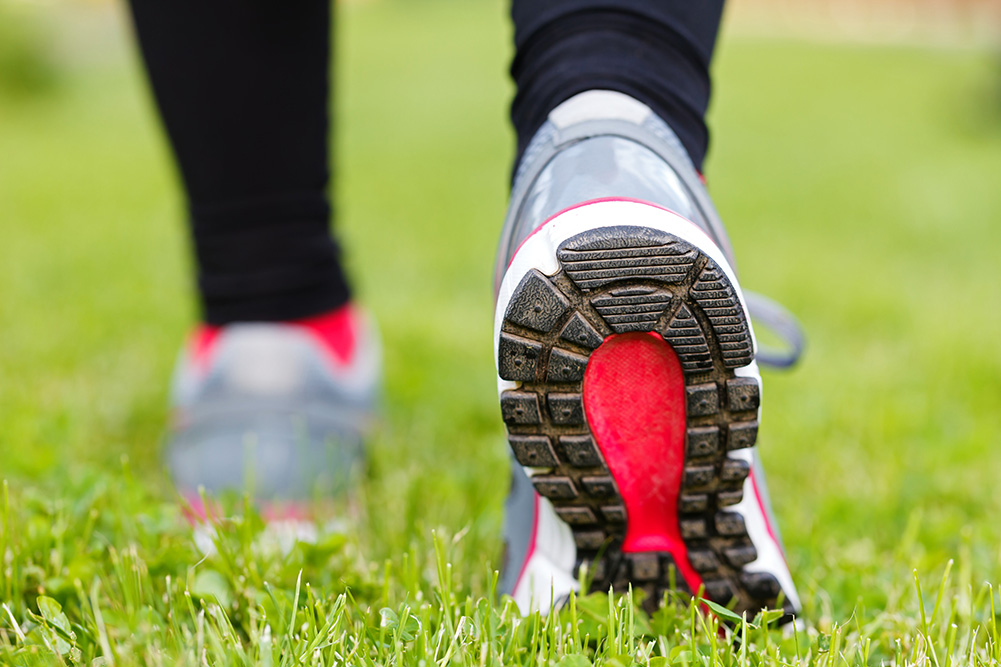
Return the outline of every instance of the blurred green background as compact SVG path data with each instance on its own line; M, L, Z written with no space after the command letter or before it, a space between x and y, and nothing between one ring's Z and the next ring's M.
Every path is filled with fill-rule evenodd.
M884 40L877 20L824 22L832 2L790 18L780 2L734 8L719 43L711 117L712 145L706 169L711 192L734 237L744 285L780 300L798 314L810 335L807 357L795 372L767 374L761 448L794 573L809 594L808 609L850 611L859 597L878 607L914 565L935 569L962 552L976 579L1001 580L1001 110L1001 58L978 19L916 23ZM196 318L181 195L120 6L103 3L33 5L0 0L0 474L13 488L73 500L95 472L120 476L124 456L155 502L173 500L158 457L173 356ZM506 125L510 27L501 1L388 0L341 4L337 23L336 164L337 222L360 295L382 324L388 369L385 429L373 448L363 494L380 512L368 530L369 558L376 563L431 527L468 528L469 559L497 555L507 456L495 393L491 343L493 253L504 209L514 135Z

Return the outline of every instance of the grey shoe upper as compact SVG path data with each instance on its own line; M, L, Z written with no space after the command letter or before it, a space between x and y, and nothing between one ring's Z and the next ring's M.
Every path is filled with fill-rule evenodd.
M510 205L501 236L495 285L499 285L504 270L520 243L546 219L567 208L586 201L608 197L638 199L671 209L702 227L724 252L733 266L733 254L725 231L698 174L673 131L645 105L626 95L612 91L588 91L572 98L555 109L527 147L515 176Z
M609 197L642 200L672 210L700 226L710 236L736 271L736 261L726 230L698 174L681 143L669 126L644 104L624 94L615 91L595 90L576 95L556 108L530 142L516 171L511 199L500 241L495 274L495 292L499 287L504 271L521 242L550 217L579 203ZM758 361L769 366L788 367L795 364L804 348L804 336L795 318L779 304L751 292L747 302L753 316L783 339L785 349L759 348Z
M361 454L362 441L372 424L379 397L381 370L380 346L373 326L360 320L353 359L338 364L311 334L292 325L259 323L225 326L207 361L196 360L188 350L182 351L175 372L172 391L173 424L166 448L166 461L177 488L189 494L201 487L213 493L229 490L246 491L256 500L306 500L340 491L346 483Z

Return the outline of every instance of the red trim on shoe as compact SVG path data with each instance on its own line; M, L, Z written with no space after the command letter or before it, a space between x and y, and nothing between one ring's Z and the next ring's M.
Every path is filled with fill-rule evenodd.
M759 491L754 472L754 468L752 467L750 473L751 484L754 492L755 500L761 511L769 537L776 545L783 560L787 564L786 558L783 546L773 528L770 517Z
M518 575L511 593L513 594L517 591L527 570L529 563L537 548L537 533L539 526L540 499L539 494L533 491L533 523L530 536L529 544Z
M352 304L348 303L335 310L310 317L291 321L290 324L304 330L316 339L329 354L330 359L337 365L348 365L354 357L357 338L357 326L356 322L358 315Z
M260 509L261 516L267 523L288 521L307 522L313 521L315 517L315 508L310 502L296 501L274 501L263 503Z
M593 436L623 499L628 520L622 551L626 553L649 552L669 552L690 590L696 591L703 582L689 562L687 548L681 534L678 516L678 501L684 470L686 433L686 396L684 375L677 355L670 345L654 332L632 332L610 335L592 354L586 368L583 386L584 411Z
M357 322L358 314L352 304L348 303L337 309L313 316L282 323L292 326L305 332L317 341L335 366L342 366L350 364L354 357L357 340ZM205 324L200 324L192 334L189 345L190 355L199 371L207 370L214 350L225 327Z
M315 508L312 503L300 501L272 501L260 504L260 514L266 523L289 521L313 521L316 513ZM181 507L181 512L186 521L192 526L203 523L210 523L220 519L222 515L219 506L213 502L205 503L200 495L189 493L182 496Z
M182 497L181 508L182 515L191 526L201 523L207 523L220 517L220 512L218 507L213 503L206 504L200 495L192 493L187 493Z
M190 341L190 354L196 366L203 371L208 367L211 356L220 335L222 331L222 327L204 324L201 324L192 335Z

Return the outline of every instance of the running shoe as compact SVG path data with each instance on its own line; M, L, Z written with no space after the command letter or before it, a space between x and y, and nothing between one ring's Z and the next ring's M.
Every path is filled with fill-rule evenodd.
M649 108L624 94L590 90L560 105L533 139L519 167L499 252L494 338L500 406L515 464L506 515L506 560L501 586L525 613L558 605L585 580L593 591L643 590L648 610L657 607L669 590L687 591L752 614L765 606L796 613L800 606L768 500L755 447L759 426L761 391L751 319L736 276L730 244L699 177L675 135Z
M334 497L346 488L362 457L362 442L373 426L380 391L381 350L377 333L371 321L351 305L324 315L289 323L242 323L199 329L181 353L175 372L171 394L172 420L165 451L166 463L176 486L198 516L206 513L200 502L200 488L212 496L231 490L249 494L258 504L266 519L299 521L308 518L313 500Z

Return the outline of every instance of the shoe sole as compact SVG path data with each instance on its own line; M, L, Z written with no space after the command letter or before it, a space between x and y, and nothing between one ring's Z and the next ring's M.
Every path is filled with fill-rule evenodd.
M757 439L760 382L746 370L754 358L754 344L747 313L726 262L698 233L677 234L644 225L602 225L572 234L573 224L563 225L570 232L550 234L547 257L520 268L521 279L500 304L504 308L496 338L498 374L504 385L500 401L514 457L528 470L536 491L549 500L558 516L571 527L577 551L577 567L586 567L594 591L623 590L628 586L645 591L647 608L655 608L669 590L698 591L723 605L735 601L737 611L777 606L784 589L768 567L747 569L760 558L741 511L734 511L742 502L751 471L750 449ZM605 202L606 219L622 220L623 202ZM683 225L695 226L668 212Z

